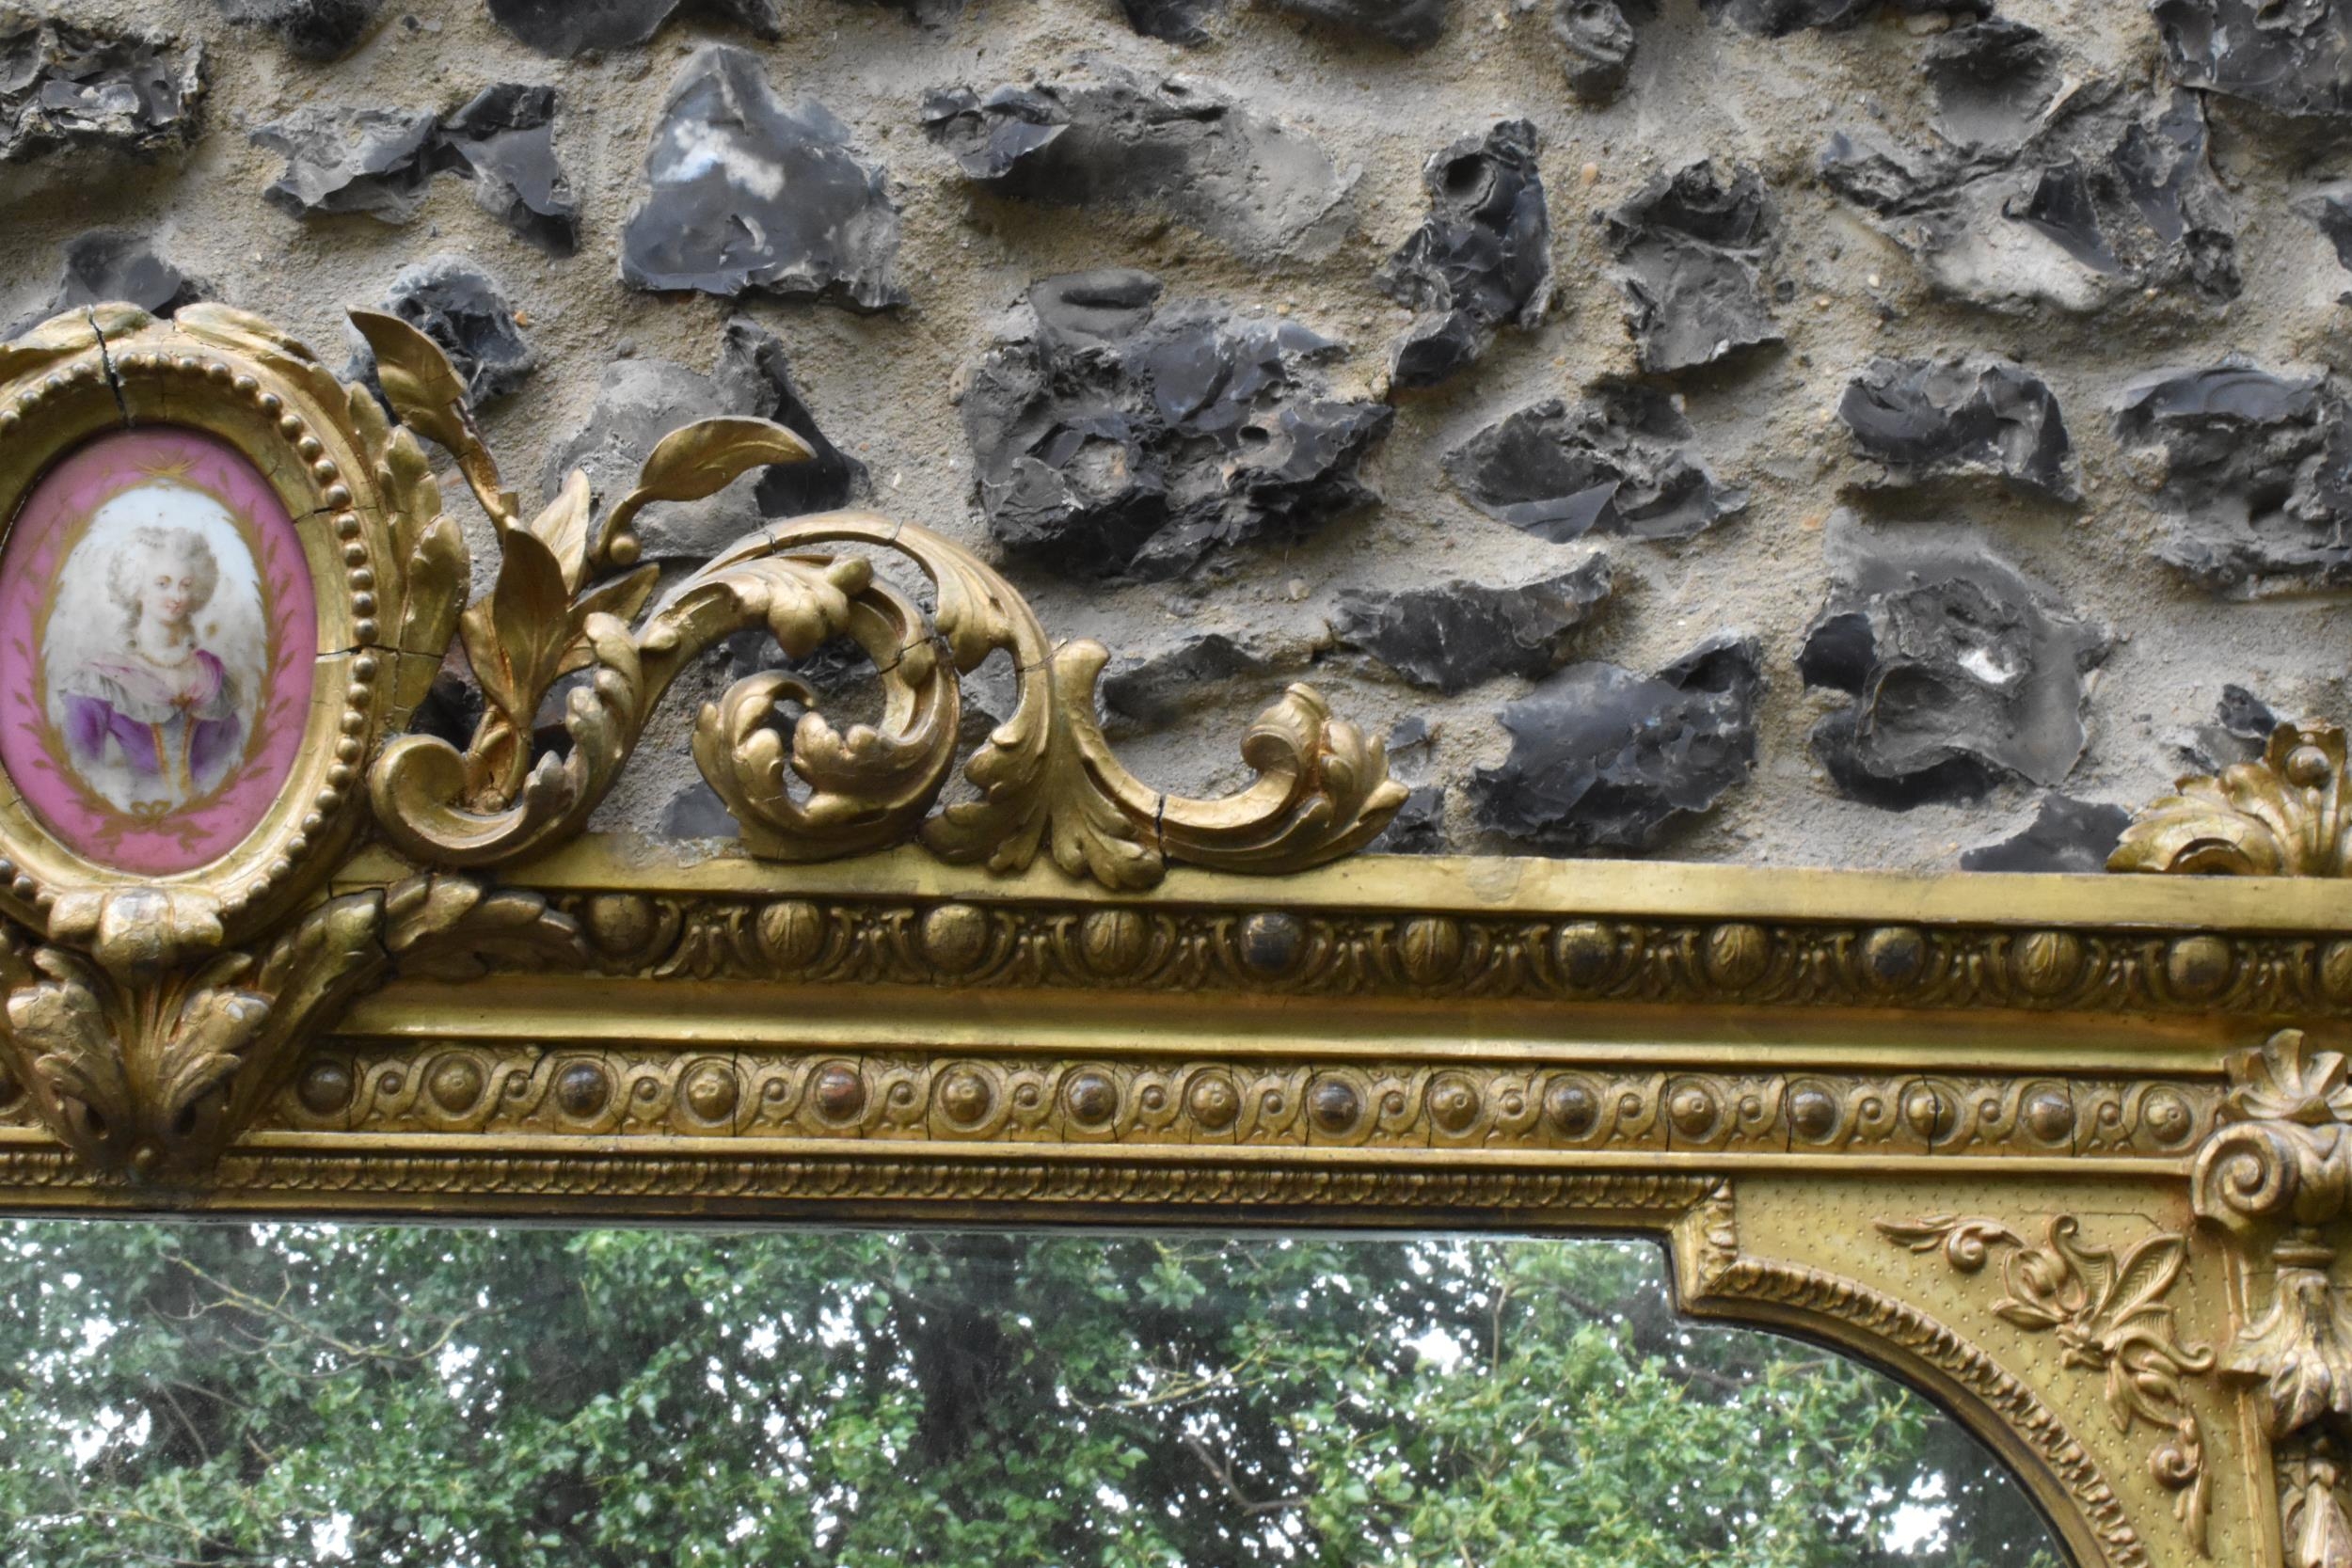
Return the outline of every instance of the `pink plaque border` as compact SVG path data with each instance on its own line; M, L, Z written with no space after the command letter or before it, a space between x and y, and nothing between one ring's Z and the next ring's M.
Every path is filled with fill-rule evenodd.
M0 550L0 765L27 804L64 847L96 864L135 876L164 877L194 870L218 860L250 834L277 801L299 754L310 714L318 651L314 588L302 543L281 499L262 471L232 445L209 435L180 427L150 426L96 436L51 466L29 491ZM178 469L177 480L217 499L241 523L261 575L272 664L244 764L203 800L153 819L124 813L83 784L56 752L57 737L44 708L37 651L41 610L51 584L98 506L148 480L160 464Z

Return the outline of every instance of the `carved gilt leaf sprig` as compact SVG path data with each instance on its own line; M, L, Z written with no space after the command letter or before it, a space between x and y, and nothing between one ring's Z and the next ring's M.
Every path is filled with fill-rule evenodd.
M751 467L815 460L816 452L801 436L771 420L723 415L697 420L670 433L654 446L643 466L637 485L610 509L589 559L627 567L634 562L642 549L631 526L640 511L648 503L699 500L717 494Z
M518 507L514 493L502 488L495 463L474 420L465 384L437 345L426 335L399 317L381 311L354 309L348 315L374 356L379 384L404 425L452 453L484 509L502 532L516 526Z
M2121 1253L2082 1241L2076 1216L2059 1213L2047 1220L2042 1243L2030 1243L2000 1221L1944 1215L1876 1223L1883 1235L1916 1253L1939 1252L1953 1270L1973 1275L1999 1257L2005 1294L1992 1306L1995 1315L2027 1332L2051 1334L2060 1346L2060 1366L2104 1373L2106 1403L2122 1433L2142 1420L2169 1433L2149 1457L2150 1473L2175 1495L2175 1511L2201 1553L2206 1549L2209 1493L2201 1422L2187 1402L2183 1379L2213 1370L2217 1359L2211 1347L2181 1343L2168 1296L2186 1265L2186 1237L2158 1230Z
M442 509L440 488L415 432L434 433L406 416L412 408L453 439L465 440L472 426L463 405L462 385L431 341L397 317L355 311L354 318L377 353L380 380L402 388L395 402L406 422L395 425L365 386L344 385L307 346L255 314L210 303L187 306L174 315L172 326L183 334L239 353L306 387L323 406L343 410L348 432L382 490L393 523L393 572L379 574L374 586L393 648L438 660L449 643L469 578L470 560L463 531ZM458 413L437 416L412 385L416 372L437 381L431 362L418 366L414 342L421 341L448 379L440 392L458 391ZM477 433L469 438L487 461Z

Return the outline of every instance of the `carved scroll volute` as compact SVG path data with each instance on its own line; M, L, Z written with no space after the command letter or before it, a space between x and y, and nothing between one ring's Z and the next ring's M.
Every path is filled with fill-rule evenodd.
M2282 1534L2292 1568L2352 1568L2352 1497L2345 1493L2344 1456L2352 1452L2352 1318L2332 1277L2347 1216L2352 1218L2352 1146L2345 1124L2352 1116L2352 1080L2342 1053L2312 1050L2301 1030L2287 1029L2231 1059L2223 1122L2200 1149L2191 1179L2198 1216L2231 1232L2248 1267L2250 1318L2233 1335L2219 1362L2222 1372L2249 1388L2277 1455Z

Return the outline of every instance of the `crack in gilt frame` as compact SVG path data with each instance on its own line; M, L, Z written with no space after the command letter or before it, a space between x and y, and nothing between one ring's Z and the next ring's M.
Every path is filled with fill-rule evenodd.
M209 305L166 322L103 305L0 345L0 508L9 518L59 459L105 431L178 425L233 446L285 503L315 593L319 655L300 759L244 842L192 872L135 877L74 849L0 772L0 1208L21 1211L1467 1227L1646 1232L1669 1240L1685 1308L1806 1333L1864 1354L1938 1395L2016 1467L2082 1564L2352 1564L2352 1333L2338 1275L2352 1209L2352 1088L2336 1042L2352 1023L2352 908L2340 731L2288 725L2259 762L2183 784L2134 821L2112 868L2222 878L1906 876L1621 863L1351 859L1402 800L1377 745L1294 686L1243 739L1256 783L1217 801L1163 796L1117 762L1093 720L1101 647L1054 641L1008 582L947 539L861 512L782 521L671 582L638 562L637 515L807 450L767 420L710 419L672 434L601 513L578 474L534 514L505 488L446 360L404 323L358 311L393 414L265 321ZM672 678L716 641L755 627L796 655L847 636L873 658L884 697L879 721L836 731L788 675L754 675L701 710L693 755L743 830L740 850L708 858L582 832ZM465 749L406 730L453 641L485 699ZM1018 705L973 756L959 758L960 675L1002 651L1018 671ZM500 556L481 595L424 442L439 448L491 519ZM541 701L568 675L565 750L533 757ZM920 600L875 574L893 554L930 579ZM771 721L787 695L811 709L786 736Z

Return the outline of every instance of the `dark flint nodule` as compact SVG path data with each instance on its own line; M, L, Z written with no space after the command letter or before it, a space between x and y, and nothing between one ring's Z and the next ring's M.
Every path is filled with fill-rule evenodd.
M1550 29L1561 49L1565 78L1572 93L1588 103L1604 104L1613 101L1624 90L1638 40L1628 11L1647 19L1655 10L1649 0L1554 0Z
M2173 746L2182 769L2190 775L2217 776L2229 767L2259 761L2280 721L2273 707L2243 686L2225 684L2212 721L2193 727L2176 736Z
M1098 690L1107 715L1136 726L1156 726L1169 722L1237 677L1264 675L1272 666L1263 656L1222 632L1198 635L1148 657L1120 659L1104 676Z
M2042 796L2032 822L2010 838L1963 852L1961 866L1966 871L2021 873L2101 873L2130 820L2130 813L2121 806L2082 801L2055 792Z
M263 192L264 199L299 217L358 213L389 224L405 224L418 215L435 174L451 166L436 115L426 110L331 108L312 105L252 130L249 140L285 157L286 168Z
M2352 271L2352 183L2337 183L2310 192L2292 199L2291 210L2313 223L2331 245L2340 266Z
M1831 546L1839 578L1799 653L1799 671L1807 685L1848 692L1854 701L1816 724L1812 745L1840 792L1869 805L1903 811L1924 803L1973 801L2007 777L2055 787L2070 773L2086 746L2087 673L2104 660L2111 644L2106 629L2079 619L2048 590L1979 546L1855 539Z
M1628 319L1645 372L1668 372L1713 363L1748 348L1782 341L1762 288L1761 270L1773 249L1774 214L1756 169L1738 168L1727 182L1709 160L1653 178L1633 198L1606 215L1606 232L1629 302Z
M2226 303L2240 291L2232 205L2210 167L2204 106L2190 91L2145 92L2111 77L2091 75L2061 97L2051 83L2065 73L2056 48L2027 27L2001 22L1950 35L1927 65L1942 141L1905 147L1874 126L1834 132L1821 153L1822 180L1835 194L1871 214L1873 226L1912 254L1925 277L1941 292L1975 303L2010 309L2050 306L2081 312L2148 293L2179 292L2206 306Z
M741 828L712 787L707 782L697 778L678 790L662 810L660 831L661 837L669 840L739 839Z
M1722 487L1688 447L1694 433L1666 394L1634 382L1604 382L1572 410L1556 398L1529 405L1480 432L1445 457L1445 472L1468 500L1481 512L1545 540L1565 543L1593 532L1660 541L1684 541L1746 508L1747 497L1740 489Z
M1223 0L1119 0L1120 10L1131 29L1139 35L1187 47L1196 47L1207 42L1210 36L1204 22L1223 9Z
M1902 15L1981 17L1993 8L1992 0L1700 0L1701 10L1711 20L1761 37L1779 38L1803 30L1840 30L1857 26L1884 10Z
M729 411L774 420L802 436L814 453L806 462L771 466L760 471L754 493L763 517L776 518L840 509L867 494L868 485L866 466L840 450L822 433L791 372L784 342L774 334L748 319L727 321L722 331L721 351L709 379L721 404Z
M1571 569L1520 584L1496 585L1456 579L1422 588L1396 590L1344 590L1339 594L1333 626L1340 644L1366 652L1416 685L1453 693L1503 674L1542 677L1567 660L1573 633L1594 616L1610 595L1613 578L1608 558L1596 553Z
M440 347L466 386L469 400L478 404L493 402L515 391L537 368L538 356L521 336L512 308L496 281L463 256L444 254L402 270L393 279L381 307L425 334ZM375 367L373 354L362 345L347 373L374 383Z
M2065 81L2059 50L2040 31L2004 18L1994 17L1938 36L1925 50L1920 68L1929 82L1934 104L1933 123L1937 133L1955 145L2014 146L2026 141Z
M2055 397L2045 383L2012 362L1980 357L1937 361L1876 358L1850 382L1837 409L1859 454L1886 467L1889 483L1911 483L1935 476L1994 475L2019 489L2070 504L2081 499L2073 448Z
M549 457L542 477L542 491L550 498L572 468L584 469L600 504L610 505L633 485L644 461L662 437L685 423L718 415L746 415L773 420L799 434L816 451L811 462L772 466L739 478L710 499L657 505L640 515L639 532L649 559L698 560L714 553L768 518L838 509L864 496L866 469L824 437L790 374L783 345L771 332L748 320L734 319L723 326L717 364L707 376L665 359L617 359L605 367L595 405L582 428Z
M410 733L439 737L462 752L469 746L487 705L471 673L446 664L437 671L410 721Z
M2217 704L2216 723L2239 742L2253 748L2251 754L2242 760L2254 760L2282 721L2276 711L2252 691L2234 684L2226 684Z
M506 83L488 87L442 121L442 133L454 162L474 180L477 200L514 231L554 255L568 256L578 248L579 211L567 180L555 156L551 138L556 94L551 87Z
M998 87L984 93L969 86L936 89L923 98L919 117L927 136L952 154L964 177L1008 198L1056 207L1105 207L1162 212L1255 260L1328 248L1349 217L1345 202L1355 182L1313 138L1229 98L1180 79L1153 82L1120 67L1097 64L1065 81Z
M2156 500L2172 524L2159 556L2211 592L2240 596L2286 588L2335 587L2352 581L2352 429L2343 390L2329 378L2276 376L2233 355L2211 368L2158 373L2128 389L2115 422L2119 439L2128 447L2153 447L2165 452L2166 475Z
M1451 0L1272 0L1278 10L1371 36L1400 49L1420 49L1438 40L1446 27Z
M2338 118L2352 114L2352 8L2339 0L2157 0L2151 6L2172 75L2182 86L2238 97L2287 116Z
M759 292L788 298L821 298L873 311L904 303L907 295L891 279L900 232L898 210L886 193L883 170L859 157L846 126L819 103L804 100L787 108L776 99L756 56L742 49L707 45L686 64L673 85L645 165L649 192L626 222L620 272L625 283L644 290L691 290L729 297Z
M1421 228L1383 264L1375 280L1383 293L1416 310L1417 320L1392 354L1392 381L1402 388L1434 387L1466 367L1485 350L1500 325L1536 326L1542 320L1551 293L1550 230L1537 163L1538 138L1532 121L1501 122L1484 135L1460 138L1427 161L1422 177L1432 211Z
M1414 785L1383 832L1364 850L1369 854L1427 855L1445 853L1449 846L1445 827L1448 791L1441 785Z
M337 60L357 48L374 25L383 0L217 0L225 19L233 24L261 27L276 34L290 54L311 61Z
M1030 289L1031 326L991 349L975 369L963 400L964 425L975 454L980 501L994 538L1066 576L1165 578L1181 575L1231 546L1297 538L1329 518L1376 499L1359 468L1394 417L1385 404L1332 399L1315 367L1340 354L1340 345L1290 320L1241 318L1200 301L1159 308L1160 280L1140 271L1114 270L1046 278Z
M205 55L199 42L181 47L171 35L156 32L119 34L22 10L0 13L0 163L17 163L62 151L87 150L142 158L182 152L196 139L205 85Z
M534 51L558 58L632 48L643 44L681 13L738 24L764 40L781 38L781 25L772 0L486 0L492 20Z
M1512 749L1502 767L1477 769L1471 788L1483 825L1551 851L1650 850L1677 821L1709 810L1752 772L1756 756L1756 707L1763 685L1760 647L1754 639L1724 634L1706 641L1653 676L1597 661L1569 665L1548 677L1525 699L1504 705L1499 717L1512 736Z
M158 316L169 316L184 306L213 297L211 286L183 273L178 266L152 249L146 236L126 230L102 230L82 233L64 244L62 271L47 303L10 325L7 335L12 337L63 311L101 302L124 300Z

